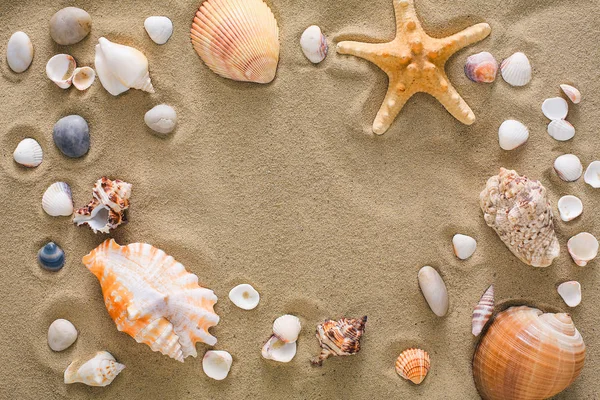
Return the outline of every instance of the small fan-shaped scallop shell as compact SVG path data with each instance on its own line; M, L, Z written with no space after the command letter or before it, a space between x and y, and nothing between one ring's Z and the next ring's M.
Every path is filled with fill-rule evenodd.
M31 138L26 138L19 143L14 151L13 156L14 160L18 163L24 166L32 168L39 166L43 160L43 151L41 147L37 141Z
M409 380L415 384L420 384L425 378L430 368L430 358L428 353L423 350L411 348L403 351L397 359L395 364L396 372L404 379Z
M558 120L552 120L548 126L548 132L551 137L558 141L567 141L571 139L575 136L575 129L572 124L565 120L562 119Z
M298 338L298 336L301 330L301 325L300 321L298 317L291 315L287 314L277 318L274 322L273 327L273 334L282 341L286 343L295 342Z
M472 334L475 336L479 336L479 335L490 318L493 312L495 303L494 296L494 287L495 286L491 285L484 293L481 298L479 302L473 311L472 318Z
M523 52L517 52L503 61L500 67L502 76L505 81L511 85L518 87L527 85L531 81L532 75L532 68L528 58Z
M101 387L108 386L125 367L125 365L118 363L112 355L105 351L100 351L91 359L83 363L78 360L72 362L64 372L64 384L78 383L83 383L89 386L94 386Z
M279 58L279 44L277 23L273 14L267 5L261 0L208 0L203 2L196 14L191 29L191 38L194 49L210 69L220 76L234 80L261 83L269 83L274 79Z
M572 154L565 154L557 157L554 163L554 169L559 177L563 180L568 182L572 182L578 180L581 176L583 171L583 167L579 158Z
M491 53L487 52L483 52L468 56L464 69L466 75L471 81L479 83L491 83L495 81L498 69L498 63Z
M499 143L500 147L504 150L512 150L522 145L527 141L529 137L529 133L528 129L525 125L518 121L514 120L505 120L501 125L498 132L499 139Z
M71 190L68 184L64 182L56 182L48 187L42 198L42 207L47 214L51 216L70 216L73 212L73 203Z

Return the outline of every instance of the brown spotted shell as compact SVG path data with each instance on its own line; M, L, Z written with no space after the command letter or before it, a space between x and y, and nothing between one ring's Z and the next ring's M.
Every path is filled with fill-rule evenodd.
M337 321L333 320L327 320L323 323L317 326L316 336L322 349L320 355L311 361L314 365L322 365L323 360L331 356L344 356L356 354L360 351L360 341L364 333L367 316L361 318L353 319L343 318Z
M429 355L426 351L419 349L411 348L402 352L397 359L395 364L396 372L404 379L409 380L415 384L420 384L425 378L430 368L430 359Z

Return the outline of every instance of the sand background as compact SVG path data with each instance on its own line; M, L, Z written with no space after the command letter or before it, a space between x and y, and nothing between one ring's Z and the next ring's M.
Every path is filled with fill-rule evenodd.
M583 285L583 304L570 311L588 346L586 365L580 378L559 399L597 399L599 395L598 260L581 269L572 262L565 248L568 237L585 230L600 236L600 194L582 182L562 183L552 170L553 159L564 153L576 153L585 165L600 157L598 80L600 15L595 1L466 1L418 0L416 6L425 28L433 36L445 36L484 20L493 27L490 38L457 54L446 64L449 77L479 118L471 128L458 123L429 95L414 96L385 136L375 138L369 130L387 88L386 75L364 60L335 54L335 42L350 38L385 41L394 38L392 0L356 1L268 0L280 26L281 60L276 80L268 86L227 81L210 72L193 50L187 33L199 1L3 1L0 7L0 110L1 166L0 179L1 229L0 399L236 399L360 399L377 398L476 399L470 364L475 342L470 332L472 309L487 286L494 282L498 301L517 299L567 310L554 288L564 280L578 279ZM227 349L235 359L228 379L216 383L203 374L200 360L207 346L198 344L199 357L180 364L118 332L105 309L97 279L81 264L81 258L107 237L72 225L68 218L51 218L41 210L41 196L48 185L62 179L72 186L76 207L89 202L94 181L103 175L133 183L129 224L111 234L119 243L148 242L174 256L220 297L216 309L222 320L212 331L219 339L216 349ZM477 197L485 183L503 165L544 182L554 205L561 195L574 194L584 200L585 214L576 221L556 224L562 248L561 255L548 269L534 269L517 261L482 219ZM54 53L71 53L81 65L93 65L95 44L100 36L141 49L148 57L156 95L134 90L114 98L97 82L86 92L59 89L45 77L45 63ZM462 74L466 56L486 49L500 59L520 50L531 56L535 79L526 88L511 88L500 78L492 85L473 84ZM313 368L308 360L319 351L313 328L325 318L366 316L370 318L360 355L327 360L322 368ZM109 351L128 368L106 389L63 384L62 372L74 358L89 357L98 349ZM560 83L573 83L583 91L583 103L572 107L568 118L578 129L574 140L561 144L548 136L540 105L545 98L558 95ZM303 322L297 357L287 365L262 360L259 349L270 334L273 319L284 313L296 313ZM92 32L82 43L66 47L55 45L48 33L48 21L55 11L69 5L85 8L93 18ZM74 113L82 116L90 123L91 149L85 157L75 160L64 157L52 143L52 126L60 117ZM451 306L445 319L431 313L417 287L417 271L426 264L439 269L449 289ZM432 371L418 388L398 377L393 369L395 357L408 346L419 346L431 353ZM23 29L35 43L34 63L24 74L10 72L4 56L10 34ZM331 54L320 66L313 66L303 56L297 43L302 32L310 24L319 24L330 39ZM144 112L160 102L172 105L178 112L178 129L166 139L156 136L143 123ZM53 353L46 344L46 329L55 318L69 318L81 333L76 343L65 352ZM530 141L517 151L503 152L497 144L497 127L508 118L520 119L531 129ZM41 166L30 171L12 160L14 147L25 136L39 140L46 154ZM35 253L47 240L55 240L67 253L67 265L58 273L43 272L36 263ZM165 46L154 45L142 28L145 17L164 14L174 21L175 33ZM236 308L227 297L228 290L242 282L252 283L262 295L260 306L250 313ZM460 261L452 254L451 237L458 232L475 236L480 247L469 261Z

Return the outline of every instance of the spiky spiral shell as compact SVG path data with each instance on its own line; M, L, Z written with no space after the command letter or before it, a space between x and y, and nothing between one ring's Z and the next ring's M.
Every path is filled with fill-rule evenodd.
M419 385L425 378L430 368L430 359L429 355L426 351L419 349L411 348L402 352L397 359L395 364L396 372L403 378Z
M352 355L358 353L361 347L360 342L364 332L367 316L356 319L343 318L337 321L333 320L327 320L323 323L317 326L316 336L322 349L320 355L316 358L312 360L312 364L321 365L324 360L331 356L343 356Z

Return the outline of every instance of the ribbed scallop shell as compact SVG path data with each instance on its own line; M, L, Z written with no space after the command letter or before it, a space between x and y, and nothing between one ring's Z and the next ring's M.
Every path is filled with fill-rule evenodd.
M195 343L200 341L213 346L217 340L207 330L219 322L219 317L214 313L213 306L218 300L213 291L199 286L197 276L186 271L185 267L164 252L148 244L136 243L121 247L113 239L107 240L83 258L83 263L98 279L101 285L107 310L120 331L126 332L138 342L147 344L154 350L182 362L188 356L196 357Z
M528 58L524 53L518 52L502 61L500 68L503 79L510 85L518 87L527 85L531 81L532 75L532 68Z
M13 156L14 160L18 163L24 166L31 168L37 167L42 163L43 159L43 151L39 143L34 139L30 138L26 138L19 143L14 151Z
M331 320L327 320L323 323L317 326L316 336L322 349L320 355L311 361L313 364L321 366L324 360L331 356L344 356L356 354L360 351L360 341L364 333L365 325L367 321L367 316L356 319L351 319L343 318L337 321Z
M73 206L72 193L69 185L64 182L56 182L49 186L43 195L42 200L42 207L47 214L51 216L70 216L73 212Z
M585 353L585 345L570 316L564 313L558 314L544 313L538 309L523 306L510 308L498 314L482 338L475 352L473 363L474 380L480 395L485 400L504 400L509 399L530 400L550 398L567 388L579 375L584 365Z
M479 302L473 311L472 318L472 334L475 336L479 336L479 335L490 318L493 312L495 303L494 298L494 287L492 284L484 293L481 298Z
M194 49L212 71L223 77L239 81L262 83L269 83L274 79L276 72L279 56L279 45L277 21L268 6L262 0L208 0L203 2L196 14L191 29L191 38Z
M411 348L403 351L397 359L395 364L396 372L404 379L409 380L415 384L420 384L425 378L430 368L430 358L428 353L423 350Z

